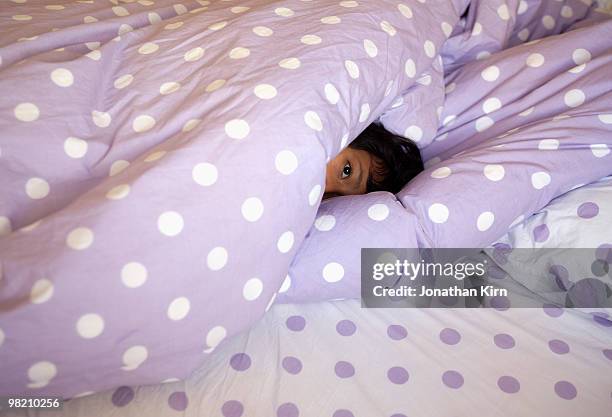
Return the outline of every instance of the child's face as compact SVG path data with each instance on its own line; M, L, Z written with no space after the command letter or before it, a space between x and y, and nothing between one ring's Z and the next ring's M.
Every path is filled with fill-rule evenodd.
M369 152L347 147L332 160L327 165L326 171L325 198L341 195L346 195L365 194L368 178L370 174L373 162L373 157Z

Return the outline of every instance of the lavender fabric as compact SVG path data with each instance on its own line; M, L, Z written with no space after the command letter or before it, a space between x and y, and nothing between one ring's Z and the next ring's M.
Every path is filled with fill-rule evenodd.
M121 385L157 383L170 377L185 378L226 338L255 322L273 302L293 258L314 220L322 192L326 163L429 68L447 35L441 24L454 26L466 1L397 2L393 1L244 1L239 4L205 0L176 2L167 0L59 2L52 5L37 1L5 2L0 10L0 90L0 287L0 395L26 393L71 396Z
M401 216L381 215L374 219L365 213L378 203L394 208L395 201L390 195L379 201L368 196L353 197L350 208L342 198L328 201L320 208L328 219L335 218L334 229L320 230L315 225L291 267L290 278L296 285L278 298L282 302L306 301L303 294L325 294L328 298L359 297L359 273L353 265L359 265L359 247L382 247L372 231L373 223L385 224L385 229L393 231L394 236L385 236L383 242L406 241L406 224L414 225L413 234L418 247L484 247L499 239L512 226L542 208L554 198L577 186L595 181L612 173L612 115L611 111L612 87L608 69L612 62L609 37L612 32L612 19L588 26L583 21L580 28L497 52L487 59L472 61L446 77L445 105L441 115L442 124L433 143L422 150L428 168L407 185L396 197L406 210ZM333 270L346 272L330 283L325 277L330 265L334 265ZM345 221L343 217L360 220Z

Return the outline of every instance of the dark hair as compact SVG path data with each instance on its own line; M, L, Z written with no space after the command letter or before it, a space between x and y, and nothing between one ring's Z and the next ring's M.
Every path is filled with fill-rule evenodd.
M395 194L402 189L404 185L424 169L422 159L418 148L413 141L392 133L376 123L372 123L348 146L354 149L365 150L381 161L383 165L374 163L372 175L369 176L366 188L366 192L381 191L387 191ZM383 179L378 182L376 177Z

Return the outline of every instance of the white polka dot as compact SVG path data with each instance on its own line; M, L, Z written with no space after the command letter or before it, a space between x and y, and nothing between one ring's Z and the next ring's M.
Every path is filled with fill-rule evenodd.
M104 328L104 321L102 317L98 314L91 313L83 315L79 318L76 324L76 328L77 332L81 337L86 339L90 339L94 338L98 336L103 332Z
M581 48L577 48L579 49L574 50L572 54L572 58L575 64L577 65L581 65L586 63L590 61L591 59L591 55L589 51L585 49Z
M101 53L99 50L95 50L86 54L85 56L95 61L97 61L101 59Z
M150 23L151 24L153 25L162 21L162 18L158 15L160 14L155 13L151 12L153 13L148 13L148 19Z
M115 15L121 17L128 16L129 14L128 10L123 7L119 6L114 6L116 7L112 7L112 10Z
M553 17L549 15L546 15L542 17L542 23L546 29L551 30L554 28L555 24L556 23L554 18Z
M456 119L456 115L449 115L445 117L442 124L444 125L442 126L448 126L452 124L455 120Z
M66 242L67 246L75 250L83 250L89 248L92 244L94 240L94 234L92 230L88 228L84 227L79 227L74 229L67 235Z
M106 194L106 198L112 200L119 200L124 198L129 194L130 190L130 186L127 184L123 184L116 186L109 190Z
M209 84L207 86L205 90L207 92L212 92L222 87L226 82L226 80L222 79L218 79L216 80L215 80ZM193 120L197 120L201 121L199 119L195 119Z
M181 85L180 83L176 82L166 82L161 85L159 90L160 94L165 95L171 94L171 93L175 92L180 89Z
M142 286L146 281L148 276L148 272L146 268L142 263L136 262L129 262L124 265L121 270L121 279L124 285L129 288L136 288Z
M134 79L133 75L129 74L125 74L117 78L114 82L114 87L118 89L122 89L128 86Z
M38 279L33 285L30 292L30 299L31 303L36 304L40 304L48 301L52 296L54 292L54 288L53 284L50 280L46 279Z
M389 36L395 36L396 32L397 32L395 28L392 24L385 20L383 20L380 24L381 29L386 32Z
M3 345L5 339L5 335L4 331L0 328L0 346L2 346L2 343Z
M51 10L56 11L65 9L65 6L61 5L48 5L44 7L48 10Z
M531 114L535 110L535 106L533 106L519 113L519 116L527 116Z
M318 131L322 131L323 127L322 122L318 114L314 111L307 111L304 116L304 120L307 126L308 126L312 129Z
M564 94L564 101L567 106L573 108L577 107L583 104L586 98L584 92L579 89L573 89Z
M482 132L493 126L494 122L490 117L484 116L476 120L475 127L478 132Z
M346 1L342 1L339 3L341 7L349 8L353 8L358 6L360 4L356 1L352 0L344 0Z
M326 281L331 283L340 281L344 276L344 269L342 265L336 262L330 262L325 265L322 272L323 277Z
M476 22L473 27L471 34L471 36L477 36L481 34L482 32L482 25L478 22Z
M430 74L426 74L417 79L417 83L427 86L431 84L432 80L432 78Z
M252 29L253 33L261 37L268 37L272 35L273 34L273 30L267 27L263 26L257 26Z
M92 119L95 125L102 128L108 127L110 124L112 119L109 113L105 112L102 112L94 110L91 114L92 114Z
M31 178L26 182L25 189L26 193L29 198L36 200L45 198L50 192L50 187L48 182L44 179L35 177L36 178Z
M236 139L243 139L249 135L250 131L250 127L248 123L244 120L240 119L233 119L225 124L225 131L227 135L231 138Z
M18 21L28 21L32 19L32 16L28 15L13 15L12 18L13 20Z
M135 118L132 124L132 127L135 132L140 133L145 132L153 128L156 124L156 120L152 116L148 115L140 115Z
M133 31L133 27L127 24L121 24L118 30L118 35L122 35L127 33Z
M396 108L402 105L403 105L403 97L398 97L391 106L391 108Z
M358 78L360 73L359 68L355 62L350 60L345 60L344 65L345 63L345 67L351 78L356 79Z
M401 3L397 6L401 14L405 17L409 19L413 17L413 13L411 8L408 6L404 4Z
M538 53L532 53L527 57L526 61L526 65L530 67L535 68L539 67L543 65L545 61L545 59L543 55Z
M416 142L422 141L421 140L423 136L423 130L419 127L415 125L411 125L405 130L404 135L406 137Z
M64 142L64 150L67 155L72 158L78 159L84 157L87 151L88 147L87 142L81 139L74 137L68 137Z
M388 216L390 212L388 206L382 203L378 203L373 205L369 207L367 212L369 218L376 221L380 221L385 220Z
M229 57L232 59L242 59L248 57L250 54L250 50L246 48L242 47L237 47L232 49L229 53Z
M479 231L485 231L489 229L492 225L494 221L495 218L493 213L488 211L487 211L480 214L477 220L477 227Z
M207 333L206 338L206 344L209 348L205 350L206 353L210 352L220 344L227 335L226 329L222 326L215 326Z
M445 178L451 175L452 171L451 168L447 167L441 167L434 170L431 174L431 178L441 179Z
M370 107L368 103L363 103L360 110L359 121L361 123L365 122L368 118L370 114Z
M325 24L337 24L341 22L341 20L339 17L335 16L327 16L322 18L321 17L320 21Z
M296 69L300 67L301 63L299 59L294 57L290 57L292 58L287 58L282 60L279 62L279 66L286 69Z
M275 14L282 17L290 17L294 15L293 9L292 11L291 9L284 7L279 7L274 10Z
M441 24L441 29L447 39L451 34L452 34L453 28L448 22L444 21Z
M428 211L428 215L431 220L435 223L445 223L448 219L449 215L449 211L447 207L440 203L434 203L429 207Z
M502 107L501 101L497 98L495 96L484 101L482 108L485 113L488 114L498 110Z
M228 258L228 252L224 247L218 246L209 251L207 255L207 265L210 270L217 271L223 268L227 264Z
M293 246L295 238L294 233L290 231L285 231L280 237L277 242L277 246L278 250L282 253L286 253L290 251Z
M508 7L506 4L503 4L497 8L497 13L500 18L505 21L510 19L510 15Z
M559 147L559 141L555 139L544 139L539 142L538 147L539 150L557 150Z
M566 5L564 5L561 10L561 16L565 18L571 18L573 15L573 10L570 6Z
M430 40L426 40L424 44L424 49L425 53L429 58L433 58L435 56L436 52L435 44L431 41Z
M484 80L489 82L493 82L497 80L500 74L500 70L497 66L493 65L486 68L481 72L481 76Z
M218 177L218 171L215 165L208 163L199 163L195 165L192 171L192 177L194 181L200 185L204 186L208 186L212 185L217 181Z
M223 29L229 23L226 21L221 21L210 25L208 28L209 30L216 31Z
M41 361L34 364L29 368L27 373L29 378L31 382L26 385L30 388L41 388L46 386L57 374L57 367L52 362L46 361Z
M448 94L449 94L454 91L456 87L456 83L452 82L445 87L445 93Z
M281 174L288 175L294 172L298 165L298 160L295 154L288 150L283 150L276 155L275 160L275 164L276 168Z
M321 185L318 184L313 187L309 193L308 198L310 206L314 206L318 201L321 193Z
M387 97L390 93L392 89L393 85L393 80L390 80L387 85L387 86L385 90L384 96Z
M309 34L302 36L300 40L302 44L309 45L315 45L319 44L323 41L322 40L319 36L310 34Z
M35 104L26 102L27 103L21 103L17 105L14 109L14 114L17 119L24 122L31 122L36 120L40 117L40 112L38 108Z
M611 152L609 148L606 144L592 144L591 143L590 148L592 152L595 157L600 158L607 156Z
M253 89L254 93L258 98L263 99L270 99L274 98L277 94L277 91L275 87L269 84L259 84Z
M203 48L199 47L195 47L186 52L183 57L186 62L193 62L198 60L202 58L204 54L205 50Z
M74 78L72 73L70 70L63 68L58 68L51 72L50 76L52 81L57 85L61 87L67 87L71 86L74 82Z
M113 176L117 175L126 169L130 164L128 161L122 160L121 160L114 161L109 170L109 176Z
M608 114L600 114L599 113L598 118L602 123L607 124L612 124L612 113Z
M263 203L259 198L255 197L251 197L246 199L243 203L241 207L241 211L243 216L246 220L250 222L254 222L260 219L264 211L264 207Z
M172 237L178 235L183 229L184 225L184 221L182 216L178 212L172 211L166 211L159 216L157 222L158 230L163 234L167 236Z
M528 3L524 0L520 0L519 5L517 12L518 15L521 15L527 11L528 7Z
M332 215L321 215L316 219L314 224L316 229L322 232L328 231L334 228L336 221L335 217Z
M291 285L291 277L288 275L287 275L284 280L279 290L279 293L284 293L288 291ZM1 345L1 341L0 343Z
M138 52L141 54L146 55L154 53L159 49L159 45L156 44L151 42L148 42L143 44L143 45L139 47Z
M404 69L405 72L408 77L413 78L416 76L416 67L415 62L411 59L409 59L405 62Z
M165 156L167 152L162 150L160 151L156 151L151 153L145 157L144 161L147 162L154 162L160 159Z
M5 216L0 216L0 236L5 236L9 235L12 231L12 229L11 222L9 218Z
M372 58L376 57L378 54L378 49L374 43L374 42L368 39L364 39L363 44L364 48L368 56Z
M167 315L170 320L176 321L184 319L188 314L190 310L190 302L188 298L184 297L178 297L172 301L168 307L167 311Z
M550 184L551 180L551 178L549 174L545 172L541 171L540 171L533 174L532 174L531 178L532 186L536 189L541 189L545 187Z
M325 95L328 101L332 104L337 104L340 98L339 92L338 91L333 84L329 83L327 83L324 88Z
M127 371L131 371L136 369L147 359L148 355L148 351L145 346L138 345L131 347L124 352L122 356L122 361L124 365L121 369Z
M245 300L252 301L257 299L261 294L263 290L263 282L258 278L251 278L244 284L243 289L243 296Z
M482 51L478 53L476 57L477 60L482 60L487 58L491 56L491 53L488 51Z
M530 34L530 33L529 29L525 28L518 32L517 36L520 40L525 41L527 40Z
M231 12L237 14L242 13L250 9L250 7L244 6L235 6L230 9Z

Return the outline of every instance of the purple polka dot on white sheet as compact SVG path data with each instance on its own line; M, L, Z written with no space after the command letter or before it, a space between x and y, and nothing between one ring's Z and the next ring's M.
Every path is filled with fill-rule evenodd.
M282 361L282 365L285 370L289 373L295 375L299 373L302 369L302 364L300 360L298 358L290 356L286 356Z
M342 320L337 323L336 328L337 331L340 335L345 336L350 336L354 334L356 330L356 326L353 321L349 320Z
M302 331L304 328L306 324L304 317L298 315L294 315L294 316L289 317L286 322L287 327L291 330L294 331Z
M612 263L612 244L607 244L607 243L599 246L596 250L596 259L607 262L608 263Z
M336 363L334 370L337 376L341 378L349 378L351 377L355 374L355 370L352 364L348 362L344 361L340 361Z
M409 374L407 370L402 367L397 366L390 368L387 372L387 376L390 381L395 384L401 385L407 382L409 378Z
M130 403L134 399L135 394L132 388L127 386L121 386L115 390L115 391L112 395L111 399L113 404L118 407L123 407Z
M187 408L188 404L188 399L186 393L182 391L178 391L171 394L168 399L168 405L173 409L177 411L183 411Z
M396 340L401 340L407 337L407 331L404 326L400 325L390 325L387 329L387 334L391 339Z
M344 409L338 409L333 413L332 417L354 417L354 415L350 410Z
M224 417L241 417L244 411L244 407L240 401L233 400L229 400L224 403L221 410Z
M391 415L391 417L408 417L404 414L398 413L394 413L396 414Z
M544 313L551 317L555 318L561 316L563 313L563 309L559 307L552 304L544 304L543 309Z
M440 332L439 337L442 342L449 345L454 345L458 343L461 339L461 335L455 329L449 328L445 328Z
M607 313L603 312L593 312L591 314L595 322L604 327L612 327L612 321Z
M278 407L277 412L277 417L298 417L299 415L299 411L296 405L292 403L288 402L283 404Z
M599 211L599 207L596 203L590 202L585 202L578 207L577 212L578 216L584 219L590 219L598 215Z
M544 242L549 238L550 234L549 228L548 228L546 224L543 224L538 226L533 229L533 237L535 242Z
M602 352L603 354L607 359L612 361L612 349L603 349Z
M233 355L230 360L230 364L233 369L237 371L244 371L248 369L251 365L251 360L249 356L245 353L238 353Z
M503 333L499 333L494 336L494 341L495 345L502 349L510 349L514 347L515 345L515 341L513 337L511 335Z
M464 383L464 379L462 375L458 372L453 370L448 370L443 373L442 378L443 383L450 388L457 389L461 387Z
M555 393L560 397L567 400L570 400L576 397L577 393L575 386L571 383L567 381L558 381L554 386Z
M498 386L503 392L511 394L517 393L520 389L520 385L519 381L515 378L511 376L502 376L498 379L497 384Z
M499 311L504 311L509 309L510 307L510 301L508 297L504 296L495 296L491 299L490 303L491 307Z
M548 344L551 351L557 354L565 354L569 353L570 349L568 344L561 340L555 339L548 341Z

